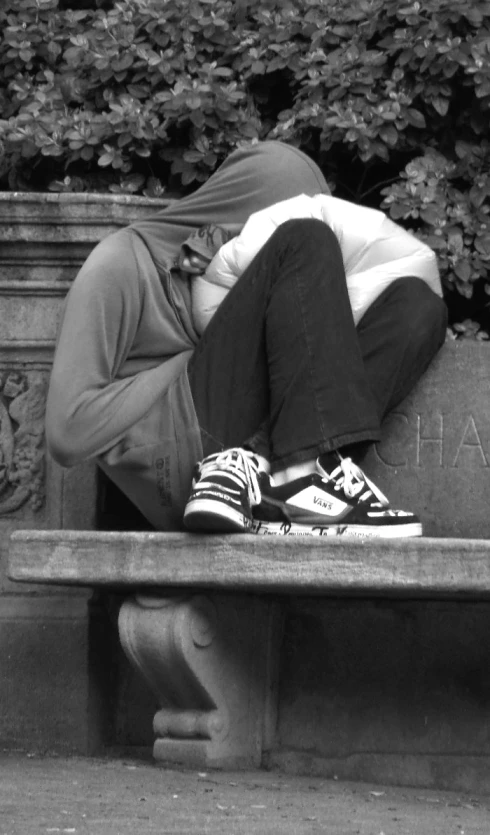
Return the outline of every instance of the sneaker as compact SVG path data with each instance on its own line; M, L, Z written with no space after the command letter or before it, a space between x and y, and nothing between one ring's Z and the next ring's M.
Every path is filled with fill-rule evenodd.
M184 526L191 531L240 532L251 532L253 523L252 507L260 503L261 495L258 480L259 474L265 471L265 461L248 450L240 448L232 448L219 453L210 455L196 465L191 492L184 513Z
M260 476L261 503L254 508L253 531L258 534L299 536L312 535L324 536L333 535L350 535L362 537L410 537L422 535L422 527L419 518L411 512L392 509L387 499L350 458L341 459L339 455L339 466L328 475L317 460L317 472L303 477L281 486L274 486L272 479L264 474Z

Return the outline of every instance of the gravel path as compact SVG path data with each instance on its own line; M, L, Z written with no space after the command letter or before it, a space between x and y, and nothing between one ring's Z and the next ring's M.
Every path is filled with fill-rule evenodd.
M322 833L330 835L490 835L490 796L476 797L452 793L351 783L265 772L205 772L166 770L142 759L118 758L107 759L40 757L18 753L0 755L0 835L32 835L40 833L61 833L75 835L229 835L295 835Z

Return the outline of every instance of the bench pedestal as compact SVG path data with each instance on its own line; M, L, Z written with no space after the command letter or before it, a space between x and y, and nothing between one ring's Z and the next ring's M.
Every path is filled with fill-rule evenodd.
M280 626L278 608L274 601L254 596L216 594L212 596L146 593L135 596L123 603L119 619L119 632L123 647L131 662L142 674L158 698L161 707L154 717L155 745L155 760L195 767L258 767L275 727L275 688Z

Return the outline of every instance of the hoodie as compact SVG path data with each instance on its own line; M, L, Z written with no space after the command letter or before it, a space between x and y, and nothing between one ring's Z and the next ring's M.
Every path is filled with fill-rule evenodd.
M199 338L192 319L190 278L178 269L180 249L187 239L208 223L219 224L238 234L251 214L297 194L329 193L327 185L318 167L297 148L273 141L243 147L234 152L199 190L160 211L105 238L92 252L75 279L67 296L58 337L46 405L46 434L48 449L59 464L68 467L93 458L157 530L176 530L182 528L182 515L189 493L194 465L202 456L201 437L187 374L187 365Z

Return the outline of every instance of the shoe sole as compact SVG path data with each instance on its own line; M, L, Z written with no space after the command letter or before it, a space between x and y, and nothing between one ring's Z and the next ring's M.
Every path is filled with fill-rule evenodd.
M225 533L250 532L252 528L252 520L239 511L225 505L221 502L208 499L198 499L188 502L184 514L184 523L187 529L193 531L211 531Z
M287 536L350 536L362 538L394 538L417 537L422 536L422 525L419 521L402 525L381 526L353 525L334 525L328 526L265 522L254 520L252 526L253 533L260 535Z

